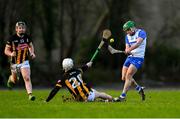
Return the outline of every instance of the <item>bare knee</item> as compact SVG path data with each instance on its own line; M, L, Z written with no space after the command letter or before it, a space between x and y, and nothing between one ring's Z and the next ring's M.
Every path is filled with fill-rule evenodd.
M28 76L24 76L24 81L29 82L30 81L30 77Z
M125 76L122 76L121 79L124 80L126 79Z
M132 78L133 75L131 73L127 73L126 77L124 78L127 80L133 79Z

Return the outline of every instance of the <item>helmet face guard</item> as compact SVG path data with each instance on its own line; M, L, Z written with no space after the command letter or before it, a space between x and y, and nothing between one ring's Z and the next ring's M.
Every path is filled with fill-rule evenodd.
M132 21L127 21L123 26L123 31L125 31L130 30L130 29L135 27L135 23Z
M63 70L67 71L73 68L74 64L72 59L70 58L65 58L62 63Z
M16 29L17 35L18 33L21 38L25 33L26 31L26 26L25 22L20 21L18 22L17 22L15 26L15 31ZM21 30L19 30L20 27ZM22 31L22 29L23 29L23 30Z
M20 21L16 23L16 27L22 26L26 26L25 22Z

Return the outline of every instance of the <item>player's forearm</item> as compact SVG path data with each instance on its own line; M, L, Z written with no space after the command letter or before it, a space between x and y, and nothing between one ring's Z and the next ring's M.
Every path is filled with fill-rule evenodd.
M139 47L143 41L143 39L142 38L138 38L136 43L129 48L130 52L131 51Z
M130 47L129 48L130 52L131 51L139 47L139 44L135 43L137 44L135 44Z
M10 54L12 54L11 50L9 48L5 48L4 53L6 54L4 55L11 56L13 56Z
M58 91L59 91L60 87L56 86L50 93L47 99L46 98L46 102L48 102L55 96Z
M31 55L33 53L34 55L34 47L32 43L31 43L29 47L29 51Z
M6 54L4 55L11 56L12 52L10 51L5 51L4 53Z
M34 53L34 49L33 48L29 48L29 50L30 54Z

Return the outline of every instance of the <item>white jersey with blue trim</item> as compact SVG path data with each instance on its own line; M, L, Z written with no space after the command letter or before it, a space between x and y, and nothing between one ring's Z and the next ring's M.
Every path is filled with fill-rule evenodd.
M143 39L142 44L141 42L140 46L130 52L133 54L129 56L136 57L144 58L145 53L146 43L147 36L145 31L141 29L136 29L135 34L132 36L128 35L127 34L125 39L126 41L126 45L127 43L130 47L137 42L137 38L139 38L139 37Z

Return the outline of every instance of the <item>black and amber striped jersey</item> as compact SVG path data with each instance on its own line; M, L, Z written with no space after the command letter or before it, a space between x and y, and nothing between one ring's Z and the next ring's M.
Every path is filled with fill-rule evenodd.
M65 86L67 87L69 91L77 101L83 101L87 100L87 99L89 95L90 90L91 92L91 88L88 86L86 84L83 80L82 77L83 72L86 70L87 70L88 66L86 65L85 65L80 68L75 68L68 71L64 73L62 80L58 80L58 83L57 81L56 86L60 87Z
M13 57L11 62L14 64L19 64L25 61L26 60L28 60L29 50L29 45L32 41L29 35L25 34L23 35L25 36L21 37L17 36L17 34L15 34L11 36L8 40L6 44L10 46L11 47L11 51L15 51L16 53L16 57Z

